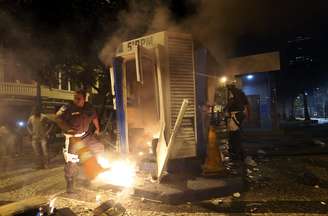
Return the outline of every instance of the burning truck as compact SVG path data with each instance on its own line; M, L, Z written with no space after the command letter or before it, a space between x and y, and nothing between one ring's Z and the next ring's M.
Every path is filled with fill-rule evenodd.
M208 103L214 104L214 92L218 84L218 64L210 56L206 49L196 49L195 44L190 34L163 31L129 41L123 42L117 50L110 69L112 92L114 96L114 107L117 111L118 133L117 146L120 152L143 155L152 152L156 157L157 170L156 176L160 181L164 171L167 167L168 161L172 159L181 160L179 159L203 158L207 147L207 113L203 108ZM220 104L224 106L224 99Z

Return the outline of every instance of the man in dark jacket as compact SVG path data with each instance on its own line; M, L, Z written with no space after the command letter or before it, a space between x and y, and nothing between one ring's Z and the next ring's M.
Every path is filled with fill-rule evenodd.
M73 103L66 105L62 106L56 114L57 118L61 121L61 127L64 127L68 129L65 133L66 135L66 139L64 151L65 162L65 177L67 184L67 193L73 193L73 187L74 179L77 175L79 170L77 162L102 152L104 151L104 146L94 138L93 133L90 129L89 125L92 123L95 128L95 134L99 134L100 128L98 118L95 110L90 104L86 102L86 91L80 90L75 92L74 99ZM84 152L84 156L79 155L79 148L86 148L92 151L86 153L86 151L82 149L82 152Z
M250 109L248 100L246 96L243 91L239 89L234 85L227 85L228 91L228 102L224 110L229 113L228 123L230 149L231 147L230 152L232 160L241 161L245 160L243 150L241 142L241 127L245 118L249 119L250 113Z

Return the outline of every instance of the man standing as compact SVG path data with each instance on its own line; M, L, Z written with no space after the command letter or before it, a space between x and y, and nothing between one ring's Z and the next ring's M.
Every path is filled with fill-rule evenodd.
M15 149L15 142L16 138L13 132L9 129L11 127L7 124L0 126L0 171L6 171L10 169L10 166L12 162L14 154L15 154L14 147Z
M79 172L79 168L77 162L84 160L90 159L92 156L104 151L104 146L100 143L92 136L92 132L89 126L92 122L95 128L95 132L94 133L98 135L100 131L100 128L98 118L96 112L90 104L86 102L86 92L82 90L75 91L73 103L66 105L62 106L56 114L57 122L61 128L65 128L68 130L64 131L66 138L65 146L64 150L65 164L64 170L65 174L65 178L67 185L67 193L71 193L74 192L74 186L73 188L74 180ZM82 151L83 155L80 155ZM99 169L97 166L95 169Z
M50 132L52 128L52 126L48 124L48 122L44 114L42 114L39 108L35 108L32 115L29 118L27 124L27 129L28 133L32 136L32 146L34 153L37 158L36 159L37 164L39 164L40 168L48 168L48 162L49 158L48 156L47 139Z
M245 118L249 118L250 114L250 109L248 100L246 96L243 91L239 89L233 84L227 86L228 90L228 103L224 109L229 115L228 122L229 138L231 159L235 161L241 162L245 159L243 150L241 142L241 127L243 122Z

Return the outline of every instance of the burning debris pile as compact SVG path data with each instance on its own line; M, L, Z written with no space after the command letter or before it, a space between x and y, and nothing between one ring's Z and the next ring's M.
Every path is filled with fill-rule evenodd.
M120 203L116 202L112 199L108 200L104 202L100 203L101 199L99 199L99 195L96 195L96 203L78 201L66 198L58 198L56 202L56 208L54 203L52 207L49 203L49 206L39 208L39 212L44 213L43 215L54 215L52 216L61 215L93 215L97 216L104 215L117 216L126 214L126 210Z
M111 215L115 216L124 215L126 211L126 209L119 203L117 203L112 200L109 200L103 203L93 211L95 216L99 216L103 214L107 215Z
M135 182L136 170L136 164L132 161L127 159L125 160L116 160L111 162L109 161L104 157L98 157L97 159L99 164L104 168L105 168L109 170L104 172L100 174L99 174L93 182L97 184L109 184L126 187L132 187Z

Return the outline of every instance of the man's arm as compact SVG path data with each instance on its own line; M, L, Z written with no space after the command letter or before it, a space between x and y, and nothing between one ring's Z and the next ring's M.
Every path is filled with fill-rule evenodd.
M44 126L45 131L45 135L48 136L53 126L53 125L47 118L46 114L43 114L42 112L41 116L41 120L43 128Z
M245 108L245 112L244 112L246 116L246 119L249 120L251 115L251 111L250 106L251 105L247 104L243 107Z
M97 135L99 135L100 131L100 126L98 117L97 113L95 109L91 104L86 104L88 105L87 108L89 112L90 110L90 115L91 113L90 117L92 120L93 126L94 124L95 129L94 133Z
M96 135L99 135L100 131L100 126L99 121L97 117L95 117L95 119L94 117L92 121L96 129L95 132Z
M68 109L69 108L65 105L63 106L62 106L56 114L47 114L46 117L49 120L53 122L61 129L65 132L72 132L71 126L67 123L65 119L65 115L67 115Z
M244 105L244 113L246 117L246 120L249 120L251 115L251 110L249 102L247 97L243 92L244 103L243 101Z
M26 128L29 134L32 135L32 129L30 128L31 126L31 118L33 117L29 117L27 124L27 127Z
M48 126L46 133L48 136L54 127L54 124L50 123Z

